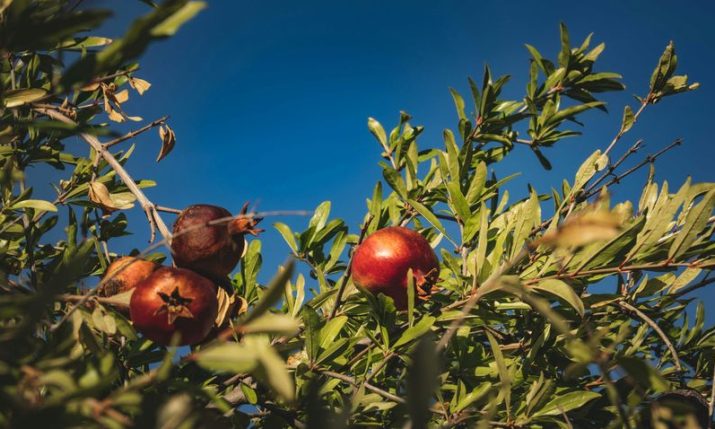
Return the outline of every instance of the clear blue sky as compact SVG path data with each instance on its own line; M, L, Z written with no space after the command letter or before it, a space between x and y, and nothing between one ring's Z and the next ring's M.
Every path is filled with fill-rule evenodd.
M391 128L403 109L427 129L419 147L442 147L441 133L444 128L456 129L456 117L448 88L454 87L467 96L466 76L478 78L487 62L495 73L513 75L505 96L521 97L528 69L528 54L523 44L528 42L553 57L558 49L558 25L561 20L569 26L573 44L594 31L594 41L607 43L597 69L622 73L627 90L606 96L610 113L592 112L584 117L587 125L581 138L570 139L545 152L555 169L545 173L532 154L520 148L497 170L500 175L523 171L510 188L516 197L524 196L528 182L544 193L567 177L572 180L577 166L595 149L605 147L618 129L624 103L636 104L631 95L646 93L649 76L668 40L675 40L681 72L703 85L697 92L670 98L648 109L620 147L621 151L638 138L644 138L650 153L682 136L687 144L658 162L657 177L678 186L689 174L697 181L714 181L715 142L711 141L715 93L715 32L712 28L715 2L693 1L677 5L661 0L580 2L486 1L266 1L209 1L209 7L171 39L154 45L144 57L139 75L154 84L141 99L134 94L126 110L150 120L167 113L179 140L173 153L159 164L154 163L159 141L154 133L137 138L137 152L127 166L133 176L157 179L159 186L147 192L158 204L180 208L193 203L213 203L237 212L244 201L258 202L260 210L311 209L324 200L333 201L333 215L345 218L354 231L363 216L366 198L381 175L378 165L380 151L365 125L369 115ZM271 273L289 252L271 227L263 237L265 273ZM148 10L141 2L122 1L121 12L107 25L106 36L120 36L131 18ZM644 180L642 173L613 191L615 200L638 199ZM146 228L139 209L131 214L135 236L124 242L141 248L146 242ZM301 231L308 219L282 219ZM116 8L117 2L99 2Z

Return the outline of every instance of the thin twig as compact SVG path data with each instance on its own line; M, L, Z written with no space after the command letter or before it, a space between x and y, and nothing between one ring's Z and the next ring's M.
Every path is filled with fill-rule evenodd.
M163 206L155 205L155 208L157 211L171 213L175 214L179 214L183 211L182 210L168 207Z
M658 325L658 324L636 307L624 301L619 301L618 306L630 313L634 313L653 329L661 338L667 347L671 355L677 371L682 373L682 367L681 367L677 351L670 340Z
M139 129L130 132L126 134L108 142L104 143L105 148L109 148L115 145L123 142L127 140L131 139L140 134L157 126L165 123L169 116L164 116L155 120Z
M585 191L587 193L591 192L593 189L597 188L599 184L609 176L628 158L635 153L642 147L643 141L642 139L639 139L614 163L609 165L604 173L589 186Z
M620 139L627 131L621 127L621 128L604 152L604 155L608 155L615 146ZM629 129L636 123L639 117L649 103L648 101L651 97L646 97L638 110L634 115L634 118L631 126Z
M342 300L342 296L347 285L348 280L352 273L352 261L355 253L355 249L353 249L353 253L351 255L345 272L340 280L340 284L336 293L335 302L327 320L334 318L340 305ZM365 221L361 229L359 238L355 248L363 242L367 229L373 218L371 213Z
M615 177L603 186L609 187L613 184L617 184L626 177L648 164L655 162L657 158L664 154L673 148L682 144L682 139L678 138L670 144L652 155L647 156L644 160L622 173ZM589 198L595 194L599 190L592 190L589 192L584 193L580 200L582 201Z
M711 388L711 392L709 404L709 411L710 421L712 421L714 416L715 410L715 360L713 363L713 377L711 383L712 383Z
M395 402L403 404L406 403L405 399L390 393L373 385L369 383L363 383L365 388L374 392L385 398ZM353 386L358 387L359 383L353 377L331 371L320 371L326 375L335 378L353 385Z
M85 133L80 133L81 138L87 142L93 149L99 153L122 180L129 190L136 198L146 215L150 226L151 237L150 242L153 242L155 237L155 228L158 228L163 238L167 243L171 243L171 234L169 230L153 204L138 186L134 180L117 160L104 146L95 136ZM71 125L77 125L75 122L58 111L41 107L38 111L52 118Z
M491 290L504 274L526 257L529 253L527 247L523 247L518 254L503 264L489 276L479 288L466 301L461 313L451 324L440 340L437 346L437 350L446 348L452 338L465 319L483 295Z

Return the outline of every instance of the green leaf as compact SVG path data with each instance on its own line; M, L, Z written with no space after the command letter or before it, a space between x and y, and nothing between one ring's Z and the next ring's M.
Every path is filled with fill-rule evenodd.
M457 404L453 411L455 413L459 413L473 403L479 400L485 396L490 390L492 388L492 384L489 382L481 382L478 387L477 387L467 394L462 397Z
M258 364L258 355L255 349L243 343L239 343L227 342L203 349L194 355L194 360L202 367L208 370L221 372L242 373L252 371Z
M243 323L247 324L251 321L256 319L264 313L274 304L279 300L282 295L285 288L285 285L291 277L293 273L295 262L292 258L285 265L285 266L270 282L264 291L263 295L246 318Z
M512 381L499 344L494 337L489 331L485 331L487 337L494 357L501 383L501 391L504 396L507 409L507 415L511 415L511 385Z
M445 228L434 214L428 208L414 200L406 199L406 202L411 206L431 224L435 228L445 236L449 240L456 245L456 243L451 239L447 233Z
M383 127L375 118L369 117L368 120L368 129L383 147L387 150L388 148L387 141L387 137Z
M596 102L591 102L569 107L565 109L555 112L546 122L547 125L552 125L557 124L566 119L571 118L578 114L590 109L601 106L604 106L606 103L598 101Z
M266 313L266 314L256 318L250 322L241 326L241 332L245 334L263 333L284 335L285 336L292 336L299 332L300 326L297 320L289 316L281 314Z
M431 416L430 405L434 392L438 385L438 358L432 334L422 336L417 344L411 357L412 363L408 369L407 374L407 402L410 418L412 423L411 429L426 429Z
M669 384L659 373L656 369L652 367L641 359L633 357L621 357L617 359L618 364L631 376L633 380L641 386L647 389L651 389L657 392L661 392L669 390Z
M425 316L418 322L413 326L406 329L397 341L394 343L393 348L397 348L403 345L407 344L428 332L432 327L437 319L432 316Z
M325 225L330 212L331 206L331 201L324 201L317 207L314 213L309 222L309 227L314 227L316 231L322 229Z
M331 345L339 334L345 325L348 320L348 316L339 316L329 320L321 330L320 328L319 338L320 336L320 347L324 349Z
M27 88L25 89L8 90L4 92L4 106L7 108L12 108L24 105L40 99L47 95L47 91L40 88Z
M630 106L626 105L624 109L622 123L620 133L624 133L630 130L634 124L635 118L634 114Z
M150 35L157 37L164 37L173 36L181 26L191 19L208 5L202 1L190 1L184 5L178 10L169 16L151 30Z
M668 256L669 260L678 260L690 247L696 240L701 232L706 226L715 206L715 189L708 192L696 206L689 210L686 217L683 225L672 244L668 252Z
M398 171L393 169L389 167L383 168L383 176L387 182L396 193L403 199L407 199L407 188L405 183L401 175Z
M295 388L293 379L287 369L285 363L281 357L269 344L261 342L247 345L254 347L257 353L260 364L260 371L255 372L256 376L264 382L282 399L289 402L293 400L295 396Z
M276 228L293 252L297 254L299 249L294 234L288 225L280 222L275 222L274 227Z
M674 43L671 41L666 47L660 58L657 66L652 73L650 81L650 92L652 93L660 91L668 80L676 70L677 62L677 57L675 54L675 50Z
M560 298L569 304L578 312L580 316L584 316L584 305L581 299L571 287L563 281L556 279L547 279L531 287L534 288L532 289L549 293Z
M545 406L534 413L533 417L551 416L560 415L582 407L592 400L602 397L600 394L592 391L577 391L575 392L570 392L560 396L558 396L550 401Z
M449 88L450 93L452 97L460 120L467 120L465 112L465 104L464 100L460 94L453 88Z
M36 200L28 199L30 200L25 200L15 203L9 208L13 210L17 209L30 208L38 210L46 211L51 212L57 212L57 207L53 204L47 201L41 200Z
M560 31L561 49L558 55L558 62L561 67L568 67L570 59L570 53L571 55L569 36L568 30L565 24L562 22L560 25Z
M320 338L321 331L320 326L320 318L315 310L309 305L305 305L301 311L301 315L304 326L304 335L305 349L309 359L313 360L317 358L320 348L321 343Z

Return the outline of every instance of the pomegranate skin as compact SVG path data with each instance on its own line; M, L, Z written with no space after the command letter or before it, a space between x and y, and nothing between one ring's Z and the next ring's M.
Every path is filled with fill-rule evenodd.
M382 293L392 298L398 310L403 310L407 308L407 271L412 268L418 294L425 294L437 278L439 270L439 262L433 250L425 238L416 232L404 227L388 227L377 231L365 239L357 248L352 260L352 276L355 283L375 294Z
M218 312L217 290L213 282L187 269L168 267L162 267L137 285L130 301L130 317L136 329L149 339L163 345L169 344L175 331L181 334L179 345L195 344L203 340L212 328Z
M151 275L160 266L156 263L129 256L125 256L117 259L111 263L107 269L104 277L104 281L97 292L98 296L108 297L131 290L140 282Z
M205 225L210 221L233 216L230 212L223 208L210 205L201 204L190 206L183 210L175 222L173 230L174 238L171 244L174 262L179 267L190 269L213 279L224 278L234 269L241 257L245 243L243 234L231 234L228 223L216 225ZM182 234L181 231L190 228L195 228Z

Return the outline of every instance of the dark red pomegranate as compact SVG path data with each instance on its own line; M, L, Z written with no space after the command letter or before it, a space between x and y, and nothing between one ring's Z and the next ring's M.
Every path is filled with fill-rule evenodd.
M438 278L439 272L439 262L433 250L425 238L416 232L404 227L388 227L377 231L364 240L357 248L352 260L352 276L355 283L375 294L382 293L394 300L397 309L402 310L407 308L407 275L409 268L413 270L416 288L419 296L424 299L428 296L431 288Z
M217 290L213 282L189 270L163 266L137 285L130 301L130 317L136 329L148 338L162 345L168 345L176 331L180 333L180 345L194 344L203 340L212 328L218 312Z
M256 235L263 230L254 228L261 219L252 217L246 216L247 204L243 208L240 215L229 221L213 224L209 224L219 219L233 217L227 209L211 205L200 204L190 206L182 211L175 223L173 230L174 237L171 245L174 261L177 267L187 268L213 279L225 278L235 267L243 254L245 243L245 234Z
M107 269L102 283L97 292L98 296L111 296L128 291L134 288L138 283L146 278L159 268L159 264L133 257L125 256L117 259L111 263Z

